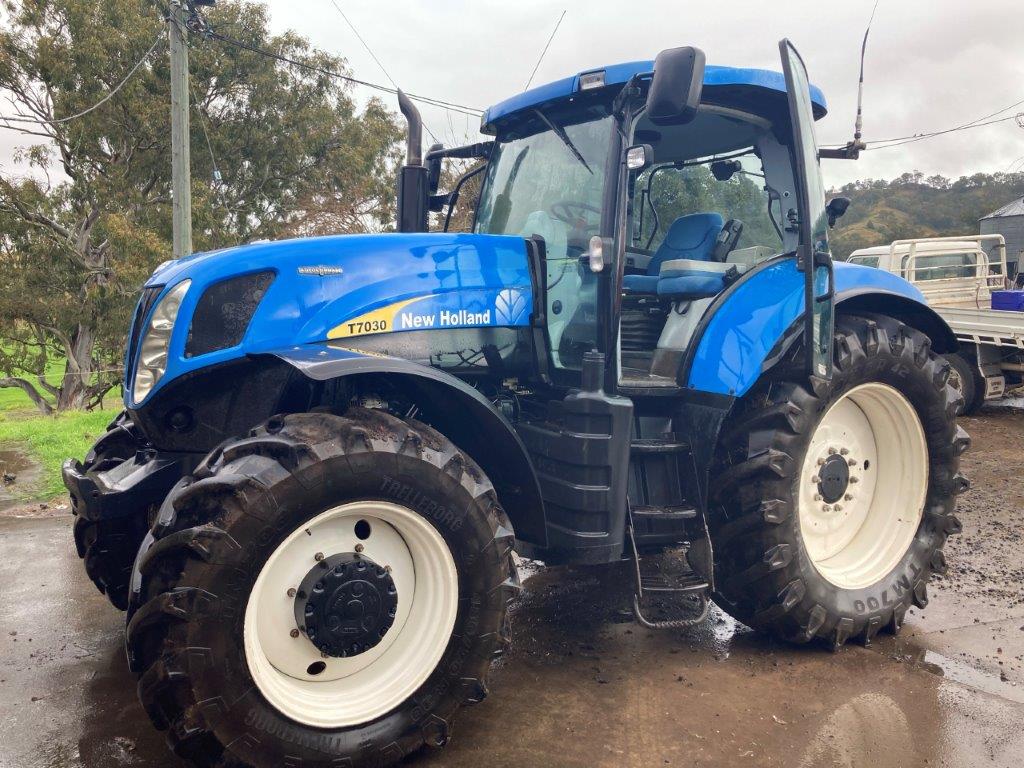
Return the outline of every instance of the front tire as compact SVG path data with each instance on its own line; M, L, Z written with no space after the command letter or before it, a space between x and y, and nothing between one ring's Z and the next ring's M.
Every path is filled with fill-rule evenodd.
M514 534L489 482L473 461L432 428L378 411L352 407L343 417L318 413L274 417L248 437L219 448L172 490L154 526L152 546L140 555L141 591L127 631L130 664L139 676L139 695L155 726L166 730L175 752L197 766L385 766L425 745L443 746L458 707L484 699L489 663L508 641L506 604L519 586L511 555Z
M120 517L97 520L87 518L84 508L79 510L75 496L71 496L71 505L74 518L73 533L77 553L83 561L87 575L101 593L106 595L111 604L119 610L126 610L129 599L129 584L133 562L148 528L148 509L132 510ZM103 471L133 456L138 449L139 441L137 429L126 412L122 412L108 425L107 430L88 452L82 465L82 471Z
M892 318L877 316L838 316L836 322L834 377L814 393L799 374L771 373L738 403L725 426L711 490L715 497L709 520L715 557L717 599L727 611L749 625L798 643L820 638L837 648L852 637L866 643L883 627L897 633L909 605L926 606L930 575L946 571L942 548L947 536L961 529L954 512L955 497L969 486L959 471L960 456L970 441L954 420L959 397L948 385L949 366L931 351L927 337Z

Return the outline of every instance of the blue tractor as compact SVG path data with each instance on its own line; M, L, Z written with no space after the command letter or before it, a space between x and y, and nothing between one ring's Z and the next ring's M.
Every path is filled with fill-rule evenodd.
M85 458L63 468L76 516L75 541L91 578L127 616L126 647L143 706L178 754L196 766L383 766L425 745L444 745L456 710L486 697L488 667L509 641L508 602L520 588L512 552L553 563L626 564L636 581L633 611L645 626L683 626L701 620L710 599L746 624L796 643L868 641L880 630L898 631L908 607L926 605L928 579L945 568L942 546L959 528L953 505L967 484L957 469L968 439L954 421L957 401L942 354L956 349L954 335L911 285L883 271L832 261L826 232L848 201L825 201L813 126L827 108L789 42L780 43L783 72L708 66L697 48L670 49L656 58L586 71L521 93L486 110L482 128L494 140L422 153L419 116L409 100L399 99L410 126L407 161L399 173L397 233L255 243L164 263L145 284L131 328L125 362L125 410ZM428 233L428 220L444 221L472 177L480 181L471 234ZM478 160L448 193L437 190L443 161Z

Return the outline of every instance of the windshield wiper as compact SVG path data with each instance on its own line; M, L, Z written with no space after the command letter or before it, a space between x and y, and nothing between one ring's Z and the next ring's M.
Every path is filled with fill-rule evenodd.
M582 155L564 130L564 129L554 123L538 108L533 110L548 127L564 144L579 162L593 175L593 172Z

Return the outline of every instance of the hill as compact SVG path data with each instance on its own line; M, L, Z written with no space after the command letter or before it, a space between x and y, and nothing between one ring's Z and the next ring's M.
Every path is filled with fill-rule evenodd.
M829 197L840 195L851 199L850 208L830 235L834 257L844 260L852 251L862 247L886 244L896 239L971 234L978 233L978 219L1016 198L1024 196L1024 173L975 174L954 180L941 176L925 176L919 172L910 172L892 180L861 180L829 191Z

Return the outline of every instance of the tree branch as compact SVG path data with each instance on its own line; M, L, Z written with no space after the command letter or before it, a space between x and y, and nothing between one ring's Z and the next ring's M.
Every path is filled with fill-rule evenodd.
M18 377L5 377L0 379L0 388L7 388L16 387L22 389L44 415L48 415L52 414L53 410L49 404L28 380Z

